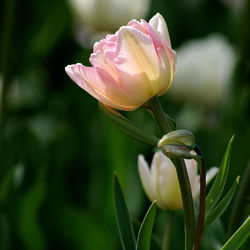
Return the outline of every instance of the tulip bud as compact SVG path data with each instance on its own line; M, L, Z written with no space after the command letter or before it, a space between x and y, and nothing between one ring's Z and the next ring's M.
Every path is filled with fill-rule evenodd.
M190 159L195 157L194 155L189 152L194 148L195 144L195 140L193 135L190 131L186 130L175 130L165 135L160 139L158 143L158 147L162 150L164 154L171 158L183 158Z
M183 209L183 207L180 189L179 183L175 167L170 159L160 152L156 152L153 157L151 168L149 168L148 164L145 160L143 155L139 155L138 160L138 167L139 173L143 188L149 199L152 201L156 200L158 207L163 209L178 210ZM187 170L191 188L193 200L197 199L199 195L200 189L200 177L197 173L198 168L197 163L194 159L189 160L185 160ZM217 174L218 168L211 168L207 173L206 184Z

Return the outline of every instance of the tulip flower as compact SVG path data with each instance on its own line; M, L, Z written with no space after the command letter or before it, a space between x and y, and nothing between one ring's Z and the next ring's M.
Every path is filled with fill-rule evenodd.
M159 151L155 153L152 161L151 170L145 160L143 155L139 155L138 160L138 166L140 178L145 192L150 200L152 201L156 200L159 207L163 209L178 210L183 209L181 194L177 175L175 167L169 158ZM185 158L185 163L186 165L191 188L193 200L195 200L198 198L200 190L200 176L196 174L198 169L196 161L192 159L187 161ZM218 169L214 167L209 170L206 175L206 184L217 174Z
M155 96L164 94L169 88L174 78L175 72L175 53L171 48L170 40L166 23L161 14L156 14L148 23L144 20L139 21L131 20L127 26L123 26L113 35L107 35L105 39L95 43L93 52L90 57L91 68L79 63L67 66L66 71L70 78L91 95L104 104L119 110L135 110L150 99Z
M169 94L181 102L186 101L190 103L196 104L200 107L215 108L223 104L227 99L230 93L232 74L236 61L236 54L233 48L227 40L221 35L215 34L201 39L191 40L182 45L177 51L178 70L179 70L175 80L175 83Z

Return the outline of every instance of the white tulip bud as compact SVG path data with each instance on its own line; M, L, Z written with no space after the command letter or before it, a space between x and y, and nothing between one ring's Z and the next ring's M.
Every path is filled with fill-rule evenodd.
M154 155L151 166L151 168L149 168L148 164L145 160L143 155L139 155L138 160L138 165L139 173L143 188L149 199L152 201L156 200L159 207L163 209L178 210L183 209L181 194L179 183L175 167L170 159L160 152L156 152ZM198 198L200 189L200 177L197 173L198 168L195 160L191 159L192 160L185 160L193 198L194 200ZM217 168L211 168L207 173L207 177L206 182L208 183L216 174L218 170Z

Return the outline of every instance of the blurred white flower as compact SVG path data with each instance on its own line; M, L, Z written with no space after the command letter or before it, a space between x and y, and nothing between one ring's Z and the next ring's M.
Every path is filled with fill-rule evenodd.
M186 43L177 50L177 72L174 84L172 86L170 93L177 99L210 107L215 107L223 103L230 92L230 82L235 64L236 60L235 53L231 45L227 42L223 36L219 35L212 35L204 39L193 40Z
M246 0L221 0L221 2L222 2L229 7L234 11L237 12L238 10L238 12L242 10L246 2Z
M86 46L91 46L94 40L99 40L104 37L108 32L112 32L116 30L121 26L125 25L132 19L136 19L145 18L149 10L150 0L88 0L68 0L69 3L78 24L77 37L78 41L82 43L86 42L90 43Z
M160 152L155 152L150 169L147 162L145 160L143 155L138 155L138 165L139 173L143 188L149 199L152 201L156 200L159 207L163 209L178 210L183 209L181 194L177 175L175 167L170 159ZM191 187L193 199L197 199L199 195L200 189L200 177L197 173L197 165L196 161L192 159L193 160L185 160L186 165ZM206 175L206 184L217 174L218 169L214 167L209 170Z

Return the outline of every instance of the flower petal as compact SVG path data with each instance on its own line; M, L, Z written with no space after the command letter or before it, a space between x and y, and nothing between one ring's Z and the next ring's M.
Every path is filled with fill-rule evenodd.
M126 90L122 89L120 85L115 81L113 77L102 69L97 67L87 67L82 65L78 63L79 64L71 65L67 66L65 69L70 78L91 95L101 102L111 107L123 110L132 110L136 108L137 104L134 99L129 96Z
M192 194L194 199L196 192L197 189L199 189L199 180L200 178L198 174L197 173L198 170L197 163L194 159L184 159L186 166L190 183Z
M159 151L154 154L154 155L151 166L151 170L153 183L153 189L157 200L158 206L164 209L168 208L167 201L166 203L165 197L163 197L162 193L161 178L162 180L161 171L162 171L161 168L162 164L168 164L170 160L171 159L169 159ZM165 181L168 182L168 175L167 178Z
M214 178L217 173L219 169L217 167L213 167L207 171L206 174L206 184L207 186L209 182ZM197 187L194 191L193 194L193 198L194 200L199 197L200 193L200 185L197 185Z
M209 169L206 174L206 185L214 178L219 170L217 167L213 167Z
M120 77L121 83L130 91L131 95L135 98L139 98L143 104L149 99L158 93L160 88L163 81L163 76L160 61L157 55L152 39L148 36L137 30L131 27L123 27L118 31L117 54L115 61L117 70Z
M167 25L163 17L158 13L150 19L149 24L155 31L161 39L163 39L169 48L171 48L171 44L168 30Z
M146 21L142 20L141 21L147 31L148 35L152 38L155 48L158 53L158 56L161 62L161 64L163 68L164 80L162 87L158 95L161 95L165 93L171 85L174 79L175 74L176 62L176 55L175 51L168 47L165 41L160 39L162 38L160 36L159 38L159 33L156 33L156 32Z
M182 201L179 183L175 167L170 159L165 156L165 160L161 162L161 175L160 179L161 195L162 199L166 205L166 208L173 210L178 210L182 209Z
M138 168L141 181L145 192L151 201L154 201L155 199L155 195L154 195L152 182L151 175L148 164L147 163L143 155L139 155L138 158Z
M113 60L112 60L115 56L115 52L109 51L105 51L104 54L100 51L95 52L97 53L92 53L89 60L91 64L95 67L98 67L103 69L107 72L117 81L119 80L119 77L114 66Z
M146 33L144 32L146 31L144 27L141 23L134 19L130 21L127 26L130 26L142 32L142 33Z

